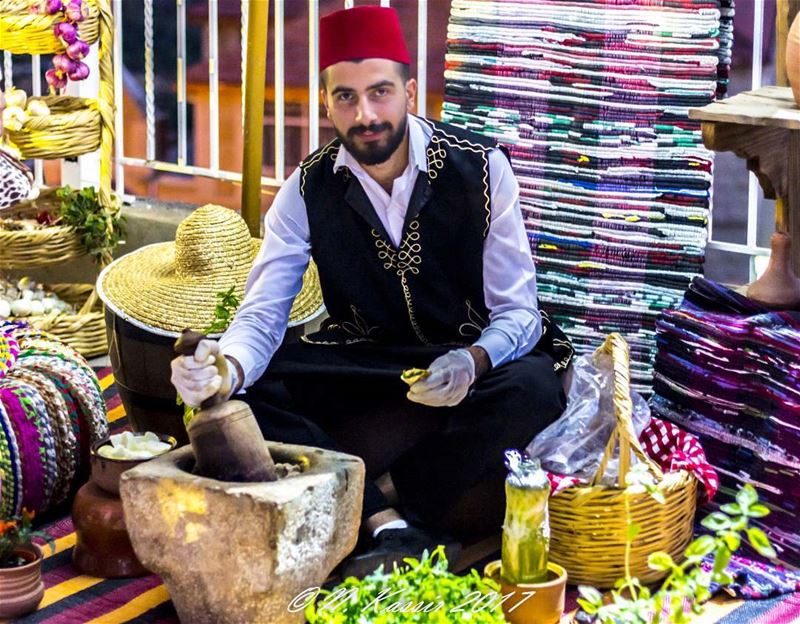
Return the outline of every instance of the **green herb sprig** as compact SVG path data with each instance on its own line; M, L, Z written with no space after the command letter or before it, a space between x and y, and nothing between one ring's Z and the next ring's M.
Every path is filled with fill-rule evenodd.
M363 579L350 577L331 590L321 590L315 601L306 606L305 615L310 624L346 624L360 622L375 624L396 624L418 622L433 624L448 624L465 621L475 624L497 624L505 622L499 585L492 580L483 578L473 569L470 574L459 576L449 572L443 546L439 546L429 556L426 550L420 559L406 558L404 564L387 573L382 567Z
M202 332L207 335L223 333L228 327L233 319L233 317L240 304L239 298L235 293L236 286L234 284L228 291L215 293L219 301L215 307L214 314L214 321Z
M57 190L56 195L61 200L56 222L73 228L79 235L82 243L97 264L104 266L112 262L112 255L117 246L123 241L125 234L125 219L118 206L103 206L94 188L72 189L68 185Z
M659 551L648 556L648 565L651 569L670 572L661 587L655 593L630 574L630 547L626 551L626 577L617 581L609 604L605 604L603 595L595 587L579 586L579 604L586 613L593 616L598 624L659 624L664 621L674 624L687 624L692 618L685 610L686 603L694 616L703 612L703 602L711 598L710 584L730 585L735 579L725 570L732 556L745 537L756 551L767 558L774 558L776 553L765 533L759 528L750 526L750 519L766 517L770 512L766 506L759 503L756 490L748 483L736 495L736 502L722 505L719 512L714 512L702 520L701 524L715 534L700 536L689 544L684 553L684 562L676 563L668 553ZM647 490L653 496L653 483L630 483L627 491L635 493ZM639 532L640 526L633 524L628 507L628 547ZM704 559L713 552L713 565L711 571L706 571L702 565Z
M202 332L206 335L222 333L227 329L233 319L233 317L240 304L240 299L235 293L236 286L234 284L228 291L215 293L219 301L215 307L213 322ZM182 398L178 395L176 401L177 405L183 405L184 408L183 421L186 427L199 409L192 407L185 404Z

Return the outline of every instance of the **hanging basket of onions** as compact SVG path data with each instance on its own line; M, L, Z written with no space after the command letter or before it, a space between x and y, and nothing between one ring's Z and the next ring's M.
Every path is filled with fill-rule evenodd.
M100 31L100 11L96 0L0 0L0 48L15 54L57 54L66 52L74 44L79 42L88 45L98 40Z

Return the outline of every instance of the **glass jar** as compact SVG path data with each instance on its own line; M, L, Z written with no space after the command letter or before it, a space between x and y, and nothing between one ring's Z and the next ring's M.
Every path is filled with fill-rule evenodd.
M506 582L515 584L540 583L547 580L547 570L549 543L549 534L548 501L550 493L550 485L545 472L541 469L539 460L525 458L517 451L506 451L506 462L509 472L505 483L506 509L502 540L502 576Z

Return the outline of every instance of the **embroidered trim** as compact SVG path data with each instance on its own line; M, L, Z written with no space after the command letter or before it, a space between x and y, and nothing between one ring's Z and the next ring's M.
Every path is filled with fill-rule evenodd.
M485 221L485 227L481 236L485 239L488 234L491 222L491 202L489 190L489 167L488 154L493 148L474 143L466 139L460 139L448 133L443 129L432 124L428 119L419 118L431 128L432 132L431 143L426 152L428 159L428 175L431 180L438 178L438 170L443 169L446 152L440 144L443 143L454 149L473 152L481 155L483 162L483 186ZM436 133L441 134L443 138L439 137Z
M309 344L320 345L330 345L332 346L353 344L363 342L374 342L368 339L356 338L348 340L337 341L311 340L308 336L302 335L299 340Z
M371 334L380 329L378 326L370 326L359 312L355 306L351 304L350 307L353 314L353 322L346 321L341 323L341 328L348 333L354 336L365 339L371 339Z
M401 243L399 251L380 237L380 233L375 229L371 229L371 233L375 240L375 245L378 250L378 258L383 261L384 270L394 270L400 281L411 325L418 339L425 345L431 344L422 331L416 319L410 290L405 273L419 275L419 266L422 262L419 226L419 221L415 218L409 225L408 230Z
M466 300L467 314L468 322L464 323L459 326L459 334L467 338L478 337L482 334L483 329L489 325L488 321L479 314L472 304L470 300Z
M304 190L308 169L319 161L335 147L338 147L337 143L339 139L333 139L316 153L310 157L308 161L303 161L300 165L301 172L300 181L300 193L301 197L304 197ZM335 156L332 157L335 161Z
M559 346L567 348L569 352L558 362L554 362L554 371L558 371L562 369L566 369L569 365L575 353L574 348L570 341L566 341L555 339L553 341L554 347Z

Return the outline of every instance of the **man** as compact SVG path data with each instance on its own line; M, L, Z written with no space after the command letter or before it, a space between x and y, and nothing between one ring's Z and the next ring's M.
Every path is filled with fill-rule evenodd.
M394 9L360 6L329 15L320 22L320 59L322 98L338 138L309 156L283 185L266 217L265 240L247 283L245 300L219 344L205 340L193 357L173 361L173 382L186 402L194 406L218 391L223 381L211 363L219 349L233 364L234 390L247 389L242 398L250 404L267 439L341 449L363 457L367 470L362 527L373 544L346 563L344 573L362 574L432 547L442 539L436 528L446 526L469 496L490 480L496 499L502 500L503 449L522 446L562 413L564 399L557 373L565 369L573 352L567 339L538 312L534 269L519 207L517 185L505 154L490 139L413 116L417 83L408 76L409 57ZM320 331L279 349L291 305L310 257L316 262L329 318ZM402 369L427 368L431 375L408 388L399 380ZM498 527L502 501L490 515Z

